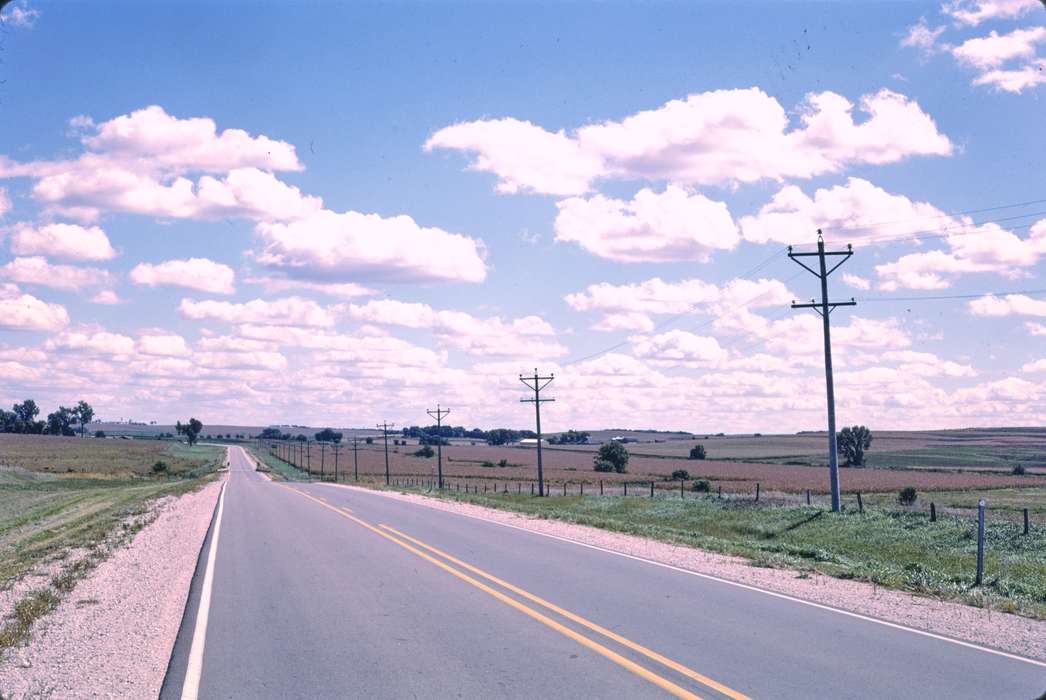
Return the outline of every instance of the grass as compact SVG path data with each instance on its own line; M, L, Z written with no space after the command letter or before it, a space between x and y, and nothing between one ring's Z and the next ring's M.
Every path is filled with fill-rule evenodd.
M749 502L702 497L692 499L555 496L542 499L501 494L465 494L444 492L443 497L540 517L562 520L748 558L758 566L790 567L963 602L1046 620L1046 531L1040 526L1024 537L1018 524L1003 520L989 522L986 534L985 587L973 588L976 557L975 524L969 518L943 517L931 524L925 514L884 508L867 508L863 514L852 511L835 514L819 508L800 506L757 506Z
M249 444L247 449L258 463L258 470L268 473L278 479L289 481L307 481L312 479L308 474L299 470L294 466L270 453L267 449L260 447L256 444Z
M36 468L0 466L0 589L9 588L20 578L44 563L57 562L57 570L48 587L32 593L18 603L13 618L5 622L0 637L0 651L24 638L28 623L51 608L43 591L57 600L71 591L114 547L129 540L144 524L149 502L160 497L181 495L206 483L223 455L221 448L151 442L145 450L134 441L106 441L19 436L17 441L3 440L3 444L17 446L14 461L1 452L4 462L16 461ZM63 466L76 459L73 449L81 445L89 454L77 464L86 465L84 470L66 471ZM153 475L152 466L160 458L171 467L167 474ZM103 456L112 457L112 464L102 463ZM104 448L89 447L90 443L102 444ZM32 451L34 440L38 450Z
M0 627L0 650L20 644L28 639L32 625L39 619L57 607L59 599L50 589L40 589L31 593L17 603L9 620Z

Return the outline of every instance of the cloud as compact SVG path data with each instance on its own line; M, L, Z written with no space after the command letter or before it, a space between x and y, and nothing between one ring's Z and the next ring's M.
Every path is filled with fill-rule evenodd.
M592 330L608 332L621 331L632 331L646 333L654 330L655 324L647 314L636 312L606 313L598 322L591 326Z
M973 82L974 85L989 85L1001 90L1018 94L1027 89L1046 83L1046 58L1040 58L1020 68L1014 69L999 69L987 71L976 77Z
M134 341L130 337L98 329L83 329L64 331L48 339L45 344L45 348L49 350L63 350L70 351L77 355L86 353L113 356L121 356L125 358L133 353L135 348Z
M5 188L0 187L0 219L12 208L12 204L8 196L7 191Z
M969 302L968 307L972 314L978 316L1003 316L1016 315L1037 316L1041 317L1046 316L1046 301L1035 299L1026 295L1018 294L1001 296L989 295ZM1037 334L1035 327L1031 327L1033 335Z
M970 26L975 26L986 20L995 19L1011 19L1019 17L1026 13L1042 7L1041 0L955 0L942 5L942 12L951 17L959 23Z
M810 93L799 108L799 127L790 129L789 117L778 101L757 88L701 92L622 119L582 127L571 133L549 132L528 122L511 119L482 120L456 124L438 131L425 143L425 150L444 148L475 154L469 168L498 175L500 192L532 192L559 195L581 195L590 190L594 180L602 178L643 179L687 185L725 185L770 179L803 178L837 172L850 165L893 163L915 155L949 155L954 147L917 103L903 95L884 89L860 98L859 110L869 116L858 124L853 118L854 104L834 92Z
M1027 373L1039 373L1046 372L1046 359L1040 359L1032 362L1026 363L1021 367L1021 371Z
M387 218L354 212L337 213L325 210L305 219L288 223L259 223L255 230L265 246L253 255L260 263L290 276L324 282L343 281L346 276L355 276L362 279L401 282L432 282L443 281L480 282L486 278L485 251L482 242L464 235L446 232L440 228L419 226L411 217L403 215Z
M313 291L344 300L351 300L364 296L372 296L378 294L376 290L352 282L340 283L332 283L314 282L289 278L265 276L261 277L252 277L245 280L248 284L256 284L264 286L269 292L280 292L297 289L303 289Z
M191 355L192 351L183 337L179 335L166 333L154 333L140 336L137 343L138 352L145 355L156 356L182 357Z
M0 23L13 27L26 28L32 28L41 15L40 11L29 7L27 0L17 0L4 7L0 14Z
M1031 227L1028 237L1023 239L993 223L976 226L967 218L963 218L960 225L968 227L949 235L946 240L950 250L946 251L937 250L908 254L893 262L875 266L882 290L894 290L899 288L920 289L940 289L950 286L952 277L967 273L996 273L1012 279L1022 276L1023 270L1037 264L1046 254L1046 220L1041 220Z
M310 300L294 296L271 301L260 299L255 299L245 303L209 300L199 301L184 298L179 305L179 312L183 317L194 320L212 320L236 324L255 324L281 326L329 327L335 324L336 317L332 311Z
M112 283L111 275L106 271L101 269L48 263L45 258L38 256L31 257L17 257L0 267L0 278L23 284L33 284L71 291L78 291L88 287L107 286Z
M26 293L20 292L16 286L11 284L0 284L0 327L17 330L29 330L58 331L69 324L69 316L67 310L61 305L46 302Z
M204 258L192 258L183 260L169 260L159 264L141 263L135 266L129 273L129 278L133 283L152 287L159 286L175 286L213 293L232 294L235 290L234 283L235 273L229 266Z
M842 279L844 283L851 287L862 290L869 290L871 287L871 282L867 279L863 277L849 273L842 273Z
M1046 27L1040 27L1017 29L1005 35L1000 35L994 30L987 36L970 39L951 49L952 55L961 63L982 70L996 68L1011 60L1021 58L1027 59L1035 56L1035 45L1046 40Z
M633 354L637 357L650 360L660 365L671 366L707 366L727 359L729 353L720 346L715 337L701 336L681 330L672 330L649 337L639 337L632 339Z
M1031 336L1046 336L1046 324L1031 322L1026 322L1025 327Z
M378 324L430 329L445 343L474 355L553 357L566 355L567 349L555 341L546 339L556 333L551 325L537 316L529 316L509 321L496 317L482 319L461 311L437 310L426 304L409 303L386 299L371 301L363 305L350 304L347 308L348 316L358 320Z
M739 242L738 231L726 205L670 184L662 194L643 188L628 202L597 195L588 199L574 197L557 202L558 213L555 222L556 240L576 242L592 254L621 262L673 262L681 260L707 261L714 250L730 250Z
M96 220L102 212L114 211L166 217L212 219L227 217L243 217L258 220L284 220L308 215L322 208L322 199L302 195L298 189L277 179L272 172L302 170L292 145L232 128L219 133L213 120L206 118L180 119L167 114L160 106L151 106L97 125L88 117L76 117L69 123L80 133L85 152L73 160L16 162L0 157L0 177L34 177L33 195L51 211L82 220ZM195 181L186 176L195 173L203 174Z
M901 47L917 48L925 54L933 53L936 47L936 43L941 34L945 31L946 27L942 26L933 28L929 27L924 19L920 19L918 23L909 28L908 32L901 42Z
M829 239L850 242L936 230L944 230L951 221L941 210L927 203L914 201L902 195L892 194L863 179L850 177L845 184L816 190L812 198L795 185L784 186L756 214L742 217L739 222L744 238L757 244L772 241L789 244L811 243L821 228Z
M88 300L92 303L104 305L116 305L124 303L115 291L111 290L100 290Z
M85 227L73 224L57 223L43 225L35 227L25 223L15 225L11 243L11 251L17 255L39 255L80 260L101 261L114 258L117 254L104 231L97 226Z
M221 370L257 370L280 371L286 369L288 363L286 357L277 352L255 351L247 352L198 352L193 355L193 363L208 369Z

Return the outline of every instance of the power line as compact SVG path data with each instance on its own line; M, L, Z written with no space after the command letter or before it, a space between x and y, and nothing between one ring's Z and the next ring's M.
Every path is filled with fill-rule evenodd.
M1004 297L1020 295L1035 296L1046 294L1046 289L1032 289L1028 290L994 291L977 293L938 295L926 295L902 297L864 297L858 298L862 302L929 301L973 299L993 296Z
M923 217L916 217L869 223L862 226L853 228L849 227L836 228L822 227L822 231L838 231L871 230L882 226L920 221L955 217L1034 205L1046 203L1046 199L1037 199L1016 203L999 205L955 212L945 212L935 215Z

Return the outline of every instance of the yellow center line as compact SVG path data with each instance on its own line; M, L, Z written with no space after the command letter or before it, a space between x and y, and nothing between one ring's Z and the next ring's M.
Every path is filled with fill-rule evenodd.
M735 700L751 700L749 697L660 654L611 631L603 627L482 570L419 540L381 523L380 527L465 569L554 612L572 621L604 636L669 668L676 672L717 691Z
M699 696L663 677L658 675L591 639L571 629L474 578L469 576L385 531L297 489L285 486L289 490L293 491L346 518L405 549L487 594L603 656L635 674L658 686L675 697L691 700L702 700Z

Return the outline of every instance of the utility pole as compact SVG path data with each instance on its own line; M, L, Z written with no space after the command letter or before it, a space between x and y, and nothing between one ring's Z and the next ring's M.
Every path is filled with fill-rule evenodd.
M306 458L307 472L310 477L312 476L311 467L311 443L307 438L304 442L304 446L306 454Z
M385 470L386 486L390 485L390 475L388 451L388 429L395 426L384 421L383 424L378 424L376 427L383 429L385 462Z
M332 444L332 449L334 457L334 480L336 484L338 481L338 457L340 445L340 442L336 441Z
M325 454L326 442L320 442L321 457L320 472L321 480L323 480L325 473Z
M547 376L539 376L537 369L535 368L534 375L525 377L521 373L519 377L520 381L534 391L534 399L520 399L520 402L528 403L534 403L536 414L538 484L539 497L545 495L543 472L541 437L540 406L541 402L553 402L555 398L540 398L540 392L554 380L554 373Z
M353 452L354 474L354 481L358 483L358 460L357 441L357 437L355 434L353 437Z
M839 512L841 499L838 466L836 423L830 330L830 312L839 306L856 306L854 298L846 302L828 302L828 276L853 255L852 246L848 245L846 251L834 251L826 252L821 229L818 230L817 253L794 253L790 245L788 254L795 262L819 278L821 286L821 302L812 299L810 303L798 304L793 301L792 308L812 308L821 315L823 322L825 369L827 393L829 469L833 512ZM802 257L817 257L819 261L819 272L802 262ZM828 257L842 257L829 269L826 261Z
M428 415L435 418L437 422L437 443L438 465L438 489L442 490L443 486L442 465L442 453L441 449L443 437L441 431L441 422L442 418L450 413L450 409L441 409L439 402L436 409L430 409L426 411Z

